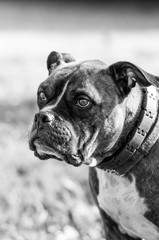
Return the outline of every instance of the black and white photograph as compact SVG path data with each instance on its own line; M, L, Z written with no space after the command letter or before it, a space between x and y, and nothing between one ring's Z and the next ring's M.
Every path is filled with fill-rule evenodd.
M62 0L0 0L0 240L159 240L159 2L154 0L133 1L127 0L84 1Z

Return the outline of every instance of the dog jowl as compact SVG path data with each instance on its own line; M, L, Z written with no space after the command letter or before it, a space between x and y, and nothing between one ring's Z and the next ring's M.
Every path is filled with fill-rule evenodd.
M34 154L41 159L56 159L77 166L84 164L88 165L90 169L90 184L92 192L103 219L106 236L106 240L123 239L134 239L159 240L159 153L158 140L159 132L158 109L158 96L159 78L147 73L133 64L128 62L120 62L107 66L104 62L97 60L82 61L78 62L71 55L62 53L51 52L47 60L47 64L49 75L45 81L40 84L37 93L37 103L39 108L39 112L35 114L33 125L29 138L30 149L34 151Z

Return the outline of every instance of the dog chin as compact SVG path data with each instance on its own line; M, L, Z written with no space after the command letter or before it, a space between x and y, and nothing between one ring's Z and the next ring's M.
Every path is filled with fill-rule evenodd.
M34 142L35 149L34 154L35 152L35 157L36 155L39 159L44 160L51 158L53 158L60 161L63 161L63 159L62 155L54 151L51 147L47 146L44 142L37 139Z

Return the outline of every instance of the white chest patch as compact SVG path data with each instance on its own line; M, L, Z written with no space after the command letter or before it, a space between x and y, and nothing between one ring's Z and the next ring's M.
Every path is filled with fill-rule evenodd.
M126 178L122 176L117 175L98 169L97 170L97 174L99 181L99 195L97 196L99 205L118 225L119 229L123 234L127 234L135 238L138 237L145 240L159 240L159 232L157 227L147 219L144 217L144 213L148 211L148 209L143 198L140 197L136 187L135 177L133 175L133 181L131 182Z

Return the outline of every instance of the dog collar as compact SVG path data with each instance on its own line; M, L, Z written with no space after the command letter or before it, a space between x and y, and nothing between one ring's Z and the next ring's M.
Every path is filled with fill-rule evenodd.
M112 171L117 172L120 174L124 174L127 172L138 162L146 155L148 154L151 148L155 143L158 138L158 136L153 139L154 140L149 141L149 143L147 147L148 150L142 149L142 146L150 134L151 134L152 128L157 118L158 107L157 92L156 88L154 86L150 86L150 87L144 89L143 92L143 100L141 108L141 111L135 127L128 136L126 144L124 148L117 154L117 153L110 157L104 159L98 166L98 167L108 171Z

